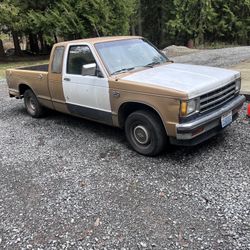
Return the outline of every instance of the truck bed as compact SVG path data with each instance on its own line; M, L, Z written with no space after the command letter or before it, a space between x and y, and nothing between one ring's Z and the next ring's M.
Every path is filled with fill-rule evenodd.
M37 71L41 71L48 72L48 70L49 64L44 64L40 65L28 66L18 68L16 69L22 70Z
M44 100L50 100L51 98L48 86L48 64L44 64L42 65L38 65L25 67L21 67L14 69L10 69L6 70L6 75L7 83L9 87L9 92L10 96L20 98L23 96L25 89L30 88L35 94L39 100L39 101L44 102Z

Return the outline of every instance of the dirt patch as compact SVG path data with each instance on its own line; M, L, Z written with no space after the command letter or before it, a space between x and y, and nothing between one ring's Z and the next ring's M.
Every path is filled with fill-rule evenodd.
M231 68L232 69L240 71L242 76L242 91L243 93L247 93L250 94L250 60L243 62Z
M190 54L199 52L201 50L193 49L188 49L190 48L183 46L179 46L174 45L167 47L162 51L166 56L171 57L181 56Z

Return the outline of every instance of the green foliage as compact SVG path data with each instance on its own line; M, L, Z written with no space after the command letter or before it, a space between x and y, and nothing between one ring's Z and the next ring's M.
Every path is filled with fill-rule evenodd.
M169 18L171 13L170 13L173 6L172 1L160 0L157 1L153 0L141 0L141 9L142 17L143 31L143 35L150 39L153 43L159 46L163 46L166 35L166 27L165 23Z
M231 0L226 1L222 0L189 0L185 1L179 0L173 0L174 6L172 13L172 17L168 20L166 24L169 33L172 38L176 38L183 42L192 39L196 41L196 44L202 44L206 41L223 41L245 43L250 42L249 36L250 28L249 18L250 14L250 0L245 0L241 1Z
M179 0L173 0L174 6L171 19L166 24L170 35L175 36L183 40L196 39L196 43L204 43L204 36L206 32L213 32L214 30L217 14L212 6L212 0L192 0L186 1L183 5L183 1Z
M180 44L186 44L190 39L194 41L197 46L207 43L215 43L219 42L228 43L250 44L250 0L166 0L57 0L0 0L0 31L17 35L29 37L32 47L37 48L39 39L41 47L46 48L47 44L53 44L58 38L62 38L66 40L98 36L122 35L133 34L141 34L158 46L163 47L171 43Z
M218 14L215 37L220 40L233 42L234 41L245 44L250 42L250 0L245 0L239 1L229 0L225 2L222 0L218 0L213 2L213 6Z
M38 30L42 30L45 34L50 35L55 34L66 39L73 39L94 36L121 35L129 33L129 27L130 17L133 13L134 8L134 0L111 0L59 0L50 8L48 8L43 11L31 10L29 13L30 24Z
M14 5L10 0L0 1L0 29L5 32L12 31L21 31L26 28L26 22L22 22L21 20L25 20L25 17L20 7Z

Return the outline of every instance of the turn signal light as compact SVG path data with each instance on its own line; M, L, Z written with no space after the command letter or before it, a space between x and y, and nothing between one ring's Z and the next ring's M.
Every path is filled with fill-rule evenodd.
M181 104L181 116L186 116L187 112L187 102L186 101L182 101Z

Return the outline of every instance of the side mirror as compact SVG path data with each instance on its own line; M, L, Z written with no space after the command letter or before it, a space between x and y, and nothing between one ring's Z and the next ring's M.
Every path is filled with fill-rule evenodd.
M97 67L96 63L92 63L90 64L86 64L82 66L82 72L81 72L83 76L94 76L96 75L96 71Z

